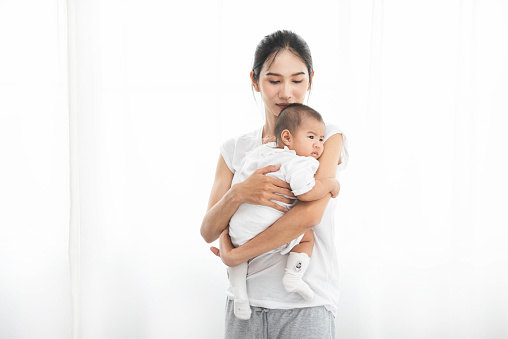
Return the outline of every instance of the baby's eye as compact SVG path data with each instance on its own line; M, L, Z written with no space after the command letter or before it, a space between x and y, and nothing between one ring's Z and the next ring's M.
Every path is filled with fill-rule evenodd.
M314 139L314 136L309 136L310 139Z
M323 142L325 140L321 138L320 137L320 141Z

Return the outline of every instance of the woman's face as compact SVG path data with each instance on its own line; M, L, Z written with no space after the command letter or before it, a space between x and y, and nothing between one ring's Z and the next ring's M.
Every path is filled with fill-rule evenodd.
M308 75L308 70L304 62L288 50L282 50L276 57L270 65L273 57L269 57L262 68L257 82L253 80L253 85L255 90L260 93L265 106L265 114L277 117L283 108L292 103L303 103L306 93L310 88L310 81L313 74ZM253 73L251 71L251 79Z

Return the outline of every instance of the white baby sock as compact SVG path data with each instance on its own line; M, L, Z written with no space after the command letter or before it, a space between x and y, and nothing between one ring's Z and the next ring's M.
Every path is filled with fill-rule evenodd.
M243 320L248 320L251 316L251 310L249 301L247 293L246 281L248 265L246 262L237 266L228 268L229 278L231 285L233 289L234 297L234 313L236 317Z
M282 282L285 289L289 292L296 292L300 294L305 300L310 300L314 297L314 293L307 283L304 282L302 278L309 265L310 257L305 253L300 253L290 252L288 258L284 276Z

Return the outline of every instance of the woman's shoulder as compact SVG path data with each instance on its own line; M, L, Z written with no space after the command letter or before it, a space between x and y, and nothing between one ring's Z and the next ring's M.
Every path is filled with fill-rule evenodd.
M339 128L336 124L332 123L325 123L326 128L325 135L325 140L332 136L336 134L341 134L344 136L343 130Z
M221 145L220 150L222 155L228 166L233 173L235 172L236 168L247 152L251 151L257 147L261 145L261 141L262 127L247 133L228 139Z
M344 169L347 165L349 159L348 144L348 140L346 136L342 130L336 125L332 123L325 123L326 128L325 135L325 141L332 136L336 134L341 134L342 138L342 140L341 159L337 170L340 171Z

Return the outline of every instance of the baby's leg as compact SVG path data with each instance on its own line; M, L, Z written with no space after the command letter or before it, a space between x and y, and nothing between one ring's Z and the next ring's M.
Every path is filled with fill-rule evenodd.
M314 244L314 235L312 230L307 231L300 242L300 243L293 248L289 254L288 260L283 279L283 285L288 292L297 292L306 300L311 300L315 294L310 287L302 279L304 274L308 267Z
M311 257L313 249L314 243L314 235L312 230L310 230L306 232L298 245L294 246L291 252L299 253L303 253L307 254L309 258Z
M234 297L234 313L237 318L245 320L250 318L251 314L251 310L248 297L246 283L247 272L248 266L247 262L246 262L234 267L228 267L228 273L230 282L233 289Z

